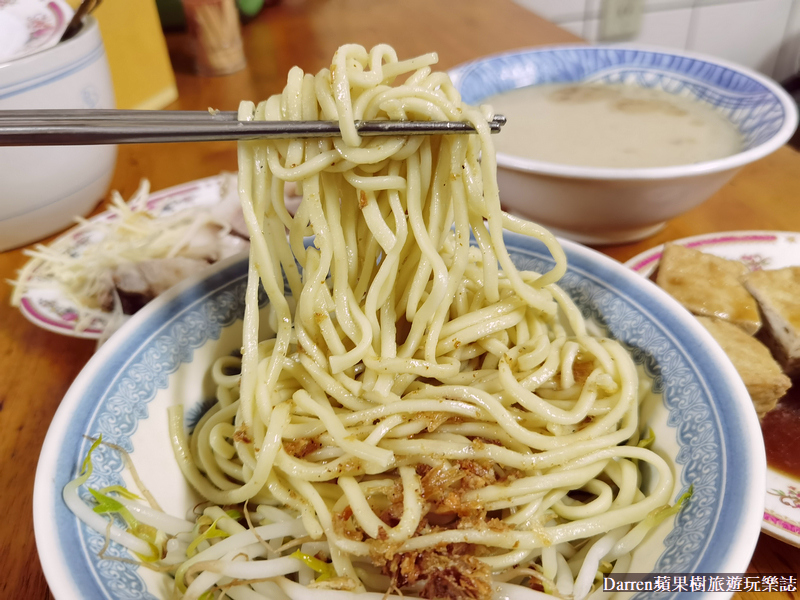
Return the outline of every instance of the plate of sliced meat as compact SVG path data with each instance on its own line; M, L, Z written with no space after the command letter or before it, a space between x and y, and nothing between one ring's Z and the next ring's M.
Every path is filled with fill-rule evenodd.
M766 501L762 531L800 548L800 438L796 433L800 428L800 282L800 233L776 231L734 231L686 238L650 249L628 261L626 266L653 281L672 295L700 320L727 353L746 385L760 419L768 463Z
M249 244L239 202L235 174L225 173L151 193L146 179L127 203L114 191L107 210L88 220L80 219L77 225L48 245L37 245L24 251L32 258L19 273L12 300L29 320L39 326L54 332L77 337L102 340L119 327L129 316L174 284L202 271L219 260L245 251Z

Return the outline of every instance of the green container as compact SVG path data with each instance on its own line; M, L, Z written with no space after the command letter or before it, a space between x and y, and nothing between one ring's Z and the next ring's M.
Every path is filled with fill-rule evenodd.
M156 0L158 10L161 22L163 28L170 30L185 28L185 17L181 0ZM236 0L236 3L242 16L246 19L251 18L259 13L265 4L265 0Z

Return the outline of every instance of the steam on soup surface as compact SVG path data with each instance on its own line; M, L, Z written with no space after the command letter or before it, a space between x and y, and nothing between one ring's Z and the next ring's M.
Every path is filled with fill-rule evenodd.
M572 165L618 168L657 167L688 164L721 158L739 152L743 146L742 136L732 123L709 106L697 100L673 95L661 90L641 88L622 84L547 84L517 89L486 99L495 111L508 117L508 125L495 138L497 151L536 160Z

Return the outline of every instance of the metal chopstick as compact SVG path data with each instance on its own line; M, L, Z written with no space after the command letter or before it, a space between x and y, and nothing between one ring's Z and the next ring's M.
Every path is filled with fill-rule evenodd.
M193 120L234 121L238 120L236 111L218 111L211 109L207 111L183 110L134 110L112 109L29 109L25 110L0 110L0 122L9 121L94 121L101 120L129 121L134 120L152 122L184 120Z
M293 138L338 137L340 132L337 122L321 121L238 121L236 112L88 110L22 110L18 111L0 111L0 146L72 145L174 142L259 139L264 138ZM469 123L448 121L385 121L355 121L356 128L362 136L474 133L474 129ZM498 114L488 123L492 132L498 132L507 119Z

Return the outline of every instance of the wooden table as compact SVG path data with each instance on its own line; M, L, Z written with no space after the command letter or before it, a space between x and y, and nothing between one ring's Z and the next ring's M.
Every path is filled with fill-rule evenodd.
M506 0L402 0L289 0L266 10L243 28L249 67L244 71L222 78L201 78L192 74L184 34L169 34L168 41L177 73L180 98L170 109L235 109L240 99L260 100L282 89L288 69L296 64L312 73L329 64L334 51L340 44L354 42L370 47L377 43L390 43L402 58L436 50L443 68L489 53L529 46L575 41L575 37ZM10 287L0 282L0 517L0 597L14 599L51 597L37 557L33 534L32 491L37 460L49 423L67 389L94 351L94 343L57 335L35 327L9 306ZM800 153L787 147L741 171L728 185L703 205L668 224L657 236L640 242L601 249L621 262L656 244L699 233L747 229L800 230ZM121 147L112 186L128 198L143 177L149 178L154 190L236 168L236 151L233 143L143 145ZM750 567L750 572L800 572L800 551L762 534ZM0 281L13 277L26 260L20 249L0 254ZM778 597L774 594L741 593L738 598Z

